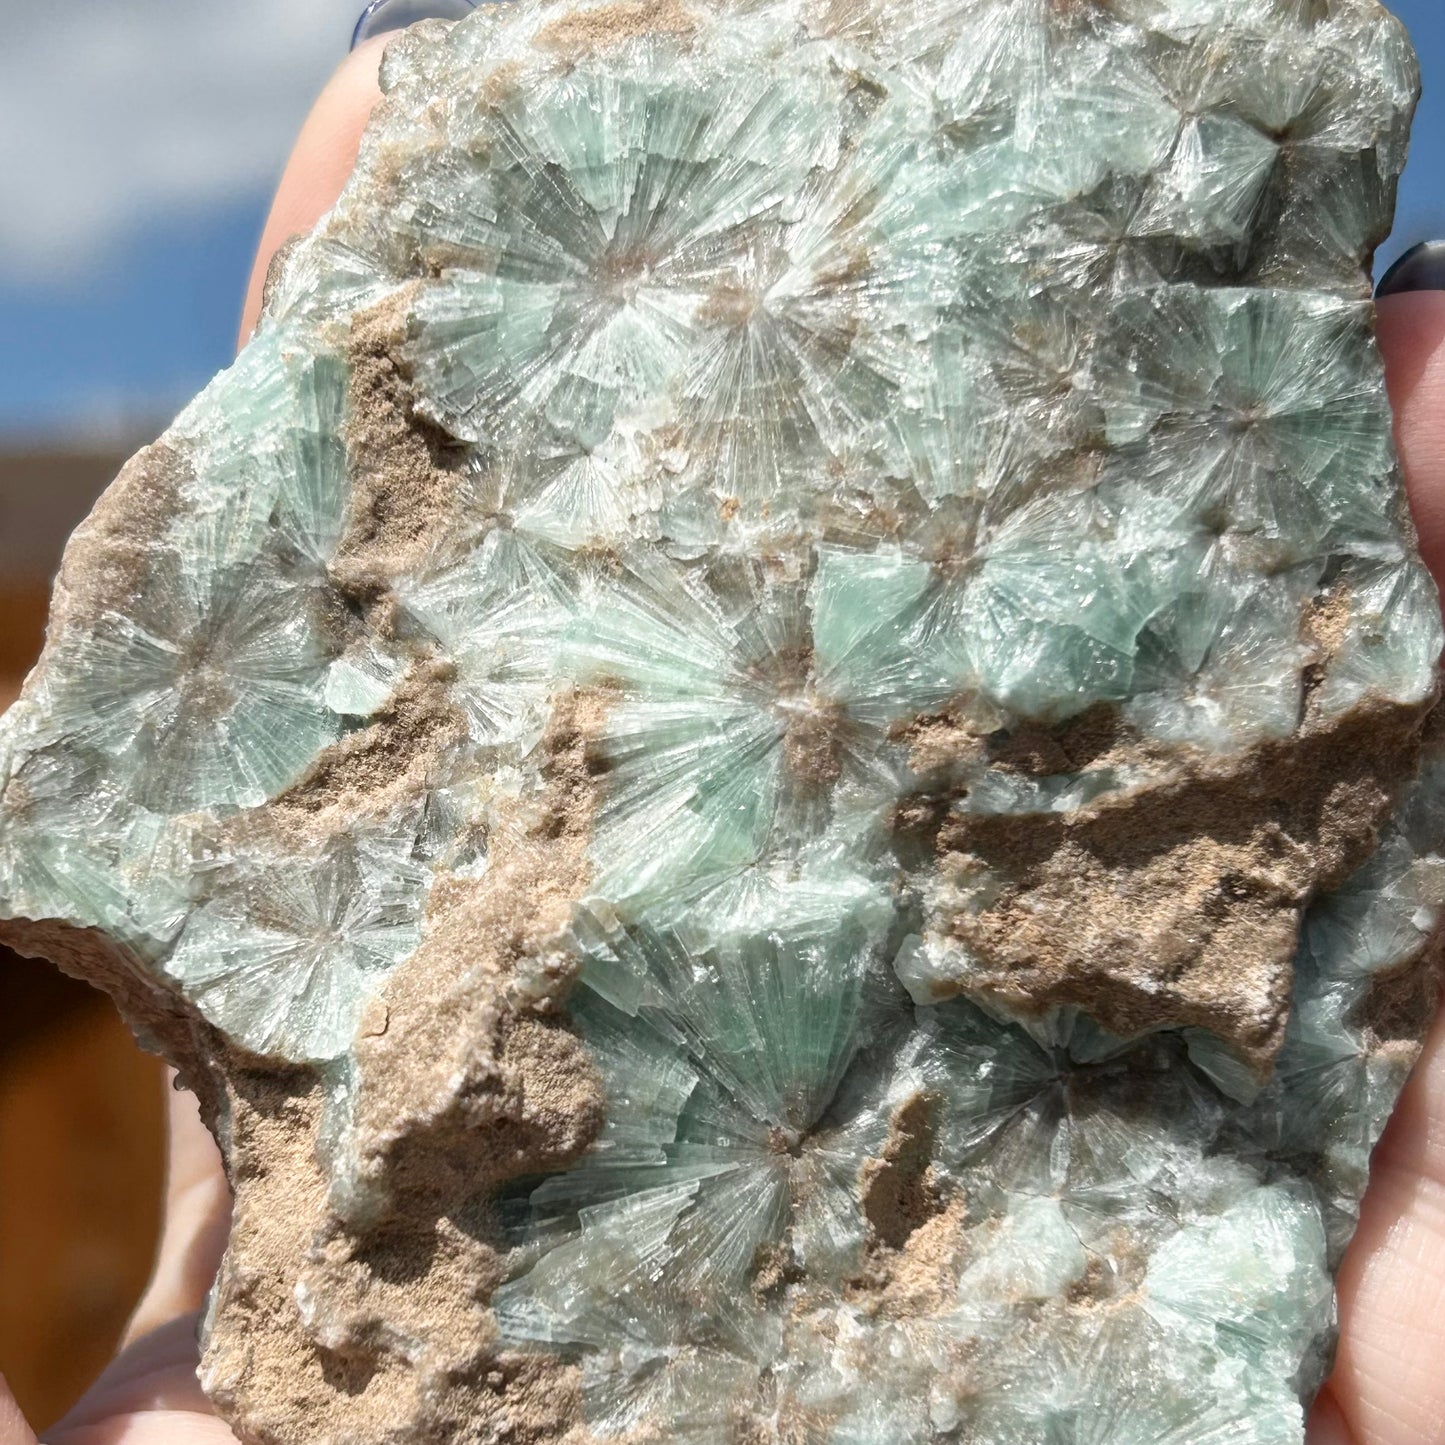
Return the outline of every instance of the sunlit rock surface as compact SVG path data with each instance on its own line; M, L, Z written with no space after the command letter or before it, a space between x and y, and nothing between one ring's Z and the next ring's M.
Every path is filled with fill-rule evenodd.
M331 217L277 261L257 338L111 490L67 552L45 658L0 733L0 937L100 982L201 1096L237 1190L234 1236L206 1321L205 1386L245 1441L869 1445L1281 1445L1297 1441L1332 1348L1332 1273L1350 1236L1369 1160L1432 1009L1445 875L1445 767L1427 742L1441 622L1405 513L1367 298L1371 250L1387 230L1417 79L1404 33L1372 0L814 0L723 9L635 0L586 9L521 0L399 41L356 177Z

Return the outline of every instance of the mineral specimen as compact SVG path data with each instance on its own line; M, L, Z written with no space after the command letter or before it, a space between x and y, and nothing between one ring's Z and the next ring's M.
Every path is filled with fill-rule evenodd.
M332 215L279 258L251 346L114 485L66 553L45 657L0 733L0 934L110 989L144 1037L178 1063L222 1143L235 1193L234 1232L205 1326L204 1385L244 1441L283 1445L394 1441L842 1445L1287 1445L1330 1359L1333 1270L1350 1235L1370 1156L1432 1007L1445 883L1445 756L1427 742L1442 624L1405 515L1367 299L1368 258L1387 226L1417 80L1403 31L1373 0L634 0L519 0L397 42L356 175Z

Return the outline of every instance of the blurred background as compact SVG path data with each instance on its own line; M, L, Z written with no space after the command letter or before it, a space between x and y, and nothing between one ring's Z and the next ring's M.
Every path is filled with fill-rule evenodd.
M245 282L274 183L307 107L344 51L363 0L110 0L104 4L64 5L51 0L0 0L0 467L0 709L9 703L40 646L48 585L65 537L129 453L164 429L173 415L231 355ZM159 1064L138 1052L103 998L42 964L0 956L0 1364L31 1421L42 1429L64 1412L105 1361L148 1272L161 1190L163 1082ZM1414 33L1427 83L1395 234L1379 257L1381 269L1417 240L1445 237L1445 8L1440 0L1389 0Z

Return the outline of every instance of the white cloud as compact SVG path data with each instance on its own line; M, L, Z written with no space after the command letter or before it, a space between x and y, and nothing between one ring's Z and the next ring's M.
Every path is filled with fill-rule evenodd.
M159 213L190 211L267 190L273 184L309 105L343 55L363 0L82 0L0 0L0 280L33 281L85 268Z

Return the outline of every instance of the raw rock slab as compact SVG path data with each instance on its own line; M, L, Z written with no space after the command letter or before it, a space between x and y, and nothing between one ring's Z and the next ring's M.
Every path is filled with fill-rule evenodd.
M1445 884L1445 766L1432 724L1442 623L1405 509L1368 297L1372 250L1387 232L1418 79L1403 30L1374 0L798 0L738 5L517 0L394 42L356 173L332 214L274 263L261 325L240 359L124 470L66 552L44 656L0 734L0 939L100 984L199 1096L236 1192L232 1239L204 1321L204 1387L246 1445L761 1445L1295 1445L1332 1351L1332 1276L1353 1229L1370 1158L1434 1007Z

